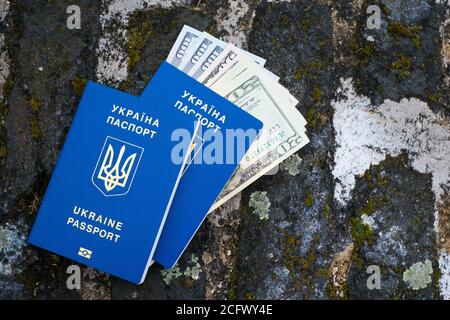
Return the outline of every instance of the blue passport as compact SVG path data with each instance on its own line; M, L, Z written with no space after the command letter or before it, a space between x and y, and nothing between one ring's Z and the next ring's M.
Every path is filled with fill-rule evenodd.
M187 160L186 156L179 161L174 161L173 150L180 146L180 142L173 139L174 133L180 130L193 136L195 132L194 121L174 107L187 89L187 83L174 83L169 74L162 74L152 85L157 93L149 99L141 99L90 81L86 87L67 137L54 170L29 238L29 243L135 283L142 282L151 263L162 228ZM186 148L193 142L188 140Z
M207 215L209 210L230 178L245 153L263 126L262 122L171 65L164 62L145 89L141 96L142 100L153 100L159 93L154 83L165 77L173 78L173 83L182 84L182 87L189 88L183 95L176 107L186 118L199 120L202 125L194 140L195 148L192 150L190 160L179 185L155 252L153 259L166 268L170 268L174 266L193 237Z

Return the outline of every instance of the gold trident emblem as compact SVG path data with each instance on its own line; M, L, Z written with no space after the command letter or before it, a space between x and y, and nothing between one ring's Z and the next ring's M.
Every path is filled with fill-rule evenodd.
M118 186L121 187L125 187L128 179L135 160L137 155L136 153L129 156L125 161L121 167L120 166L124 153L126 149L125 145L121 146L117 159L113 166L114 155L114 151L113 147L109 143L106 154L104 158L97 177L104 181L105 188L108 192L112 190Z

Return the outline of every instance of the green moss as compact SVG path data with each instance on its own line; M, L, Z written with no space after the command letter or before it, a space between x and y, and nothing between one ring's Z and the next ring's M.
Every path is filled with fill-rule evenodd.
M403 71L399 72L398 77L399 80L402 80L406 78L410 75L410 71L405 70L401 70Z
M351 42L350 47L353 52L358 58L358 62L359 64L363 63L365 64L369 63L375 52L376 47L374 42L365 42L363 46L360 46L360 45L357 39L355 39Z
M279 42L277 38L273 37L275 38L272 38L271 43L272 43L272 47L276 49L281 49L283 47L281 43Z
M6 162L7 152L7 150L6 145L2 139L0 139L0 166L4 166Z
M288 35L288 41L287 39L288 44L294 44L295 40L295 39L292 35Z
M312 107L308 109L306 117L307 121L307 126L314 129L320 129L329 119L329 115L328 117L327 113L317 111L317 110ZM320 163L322 169L325 168L324 163Z
M371 59L375 51L375 44L372 42L368 42L363 46L362 51L364 57L364 61L367 62Z
M353 264L359 269L362 270L365 264L364 260L358 255L357 250L354 250L352 255L352 259L351 259Z
M330 211L331 211L330 207L328 203L325 203L325 204L322 210L322 216L326 219L328 220L330 216Z
M283 264L289 271L291 276L294 276L295 272L296 266L300 264L299 257L295 255L295 251L300 245L300 241L296 238L289 234L284 230L280 229L284 234L282 238L281 238L283 250Z
M85 87L87 83L87 79L76 77L75 79L71 81L71 85L74 92L77 96L81 97L83 93Z
M281 22L280 20L281 25L285 26L288 25L289 21L289 17L287 15L283 15L281 18Z
M8 111L7 106L3 101L0 101L0 121L2 121L4 116L7 112Z
M302 27L305 29L309 29L309 28L312 24L312 20L307 18L308 19L303 19L301 22Z
M308 109L306 117L306 120L308 124L312 124L313 120L314 121L316 110L312 107Z
M390 269L395 273L400 274L402 274L405 270L405 268L401 267L397 267L395 266Z
M372 214L375 210L376 208L375 201L372 199L368 199L364 205L360 208L358 210L359 215L364 215L362 214L368 215Z
M139 19L139 17L134 18L140 22L128 30L128 43L127 47L128 55L128 64L129 68L133 68L141 59L141 54L144 47L147 42L153 35L153 24L152 20L148 19Z
M315 61L311 61L307 62L306 67L307 71L312 72L310 71L314 72L317 70L323 70L325 69L327 65L325 61L321 60L313 60Z
M313 204L314 200L314 196L309 192L306 196L304 201L304 205L307 207L311 207Z
M366 242L370 245L374 244L373 243L373 230L367 225L362 222L360 217L355 217L350 220L351 227L350 232L355 244L355 247L358 248L364 243Z
M42 136L42 134L41 129L39 124L39 120L37 117L33 117L31 120L31 137L36 140L40 139Z
M420 48L421 44L421 39L419 35L415 35L417 36L414 36L412 40L413 44L417 49Z
M398 59L393 62L392 65L392 69L397 70L407 70L411 69L412 63L412 59L402 54L400 55L399 55Z
M326 170L328 167L327 159L326 156L316 157L315 163L318 168L322 170Z
M412 26L408 26L396 21L394 22L389 23L388 28L388 32L394 36L394 38L399 39L400 37L407 38L411 39L412 43L416 48L420 48L421 44L421 40L420 33L423 29L423 27L419 25Z
M329 270L326 268L318 268L316 272L316 275L319 277L325 278L330 276Z
M253 300L255 299L254 295L250 292L246 292L245 294L244 292L244 299L247 300Z
M341 284L337 287L334 286L332 281L327 282L326 290L328 299L333 300L344 300L348 299L348 293L349 291L347 282ZM338 296L338 292L342 292L342 296Z
M397 73L397 77L400 81L401 80L409 76L412 68L412 58L408 57L401 53L397 53L396 55L397 57L395 61L391 64L391 70L392 70Z
M367 200L362 207L358 208L357 211L358 216L360 216L364 214L369 216L373 213L378 209L386 205L389 200L387 195L382 196L384 197L371 197L367 199Z
M323 60L312 60L314 61L309 61L303 65L298 67L296 73L296 80L299 80L303 78L309 78L313 80L317 80L318 76L318 72L326 69L327 67L327 62Z
M365 171L363 176L365 180L371 189L372 187L372 170L370 169Z
M307 270L311 268L316 260L316 256L314 251L312 251L305 257L307 258L299 258L299 262L304 270Z
M354 54L357 54L358 53L360 48L358 40L356 38L354 39L353 39L350 45L350 47Z
M316 102L320 102L322 99L322 93L320 89L321 88L316 87L313 89L312 96L313 100Z
M33 110L37 112L40 111L41 107L41 103L34 97L32 97L29 101L29 105Z
M231 273L230 276L230 289L228 292L227 296L228 300L236 300L237 298L237 284L238 280L237 267L233 268Z
M423 29L423 27L419 25L413 26L409 26L405 25L400 22L396 21L392 22L390 22L388 26L388 32L395 36L393 37L399 38L397 37L413 38L417 36Z
M298 68L295 73L295 77L294 75L295 80L300 81L302 78L302 69L300 68Z
M282 247L283 257L282 264L289 270L289 274L293 282L293 288L298 291L304 288L306 289L306 294L309 295L314 291L314 284L312 279L312 275L314 273L314 266L316 262L316 255L313 248L305 257L298 255L300 244L300 240L290 234L286 230L279 228L276 230L283 234L280 239L280 243ZM313 247L320 241L320 237L315 237Z
M435 92L431 94L427 97L427 100L433 103L437 103L442 96L442 93L438 91L439 92Z
M9 78L4 82L3 87L3 95L4 97L9 96L10 93L12 89L13 83L11 79Z
M326 46L328 42L328 40L321 40L320 42L319 40L319 45L322 47Z
M377 185L380 187L383 187L387 186L388 181L387 178L384 177L380 174L378 174L376 178Z

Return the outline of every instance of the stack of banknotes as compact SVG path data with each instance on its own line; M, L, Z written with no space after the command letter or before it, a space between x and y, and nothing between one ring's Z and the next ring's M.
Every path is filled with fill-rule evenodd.
M279 77L264 67L266 60L233 45L222 41L205 32L199 31L189 26L185 25L181 31L167 58L168 62L177 68L203 84L263 122L265 134L261 134L248 151L231 178L210 210L216 209L263 175L275 173L279 164L299 150L309 142L305 129L306 121L296 107L299 101L284 87L278 83Z

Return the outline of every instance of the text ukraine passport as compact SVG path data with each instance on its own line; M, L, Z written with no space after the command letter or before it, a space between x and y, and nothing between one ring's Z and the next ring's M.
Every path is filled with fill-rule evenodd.
M224 187L247 150L263 126L262 122L171 65L164 62L140 96L142 100L153 100L159 93L154 83L160 82L162 78L170 78L182 87L188 88L183 94L182 98L177 101L176 107L187 119L197 119L202 125L194 140L195 146L191 159L180 182L155 252L153 259L166 268L173 267L187 246L206 216L210 208Z
M150 99L140 99L105 86L89 82L86 87L69 132L59 157L28 241L35 245L135 283L141 283L144 279L155 249L166 216L184 165L183 161L172 161L172 150L180 141L172 141L172 134L182 128L190 134L194 134L194 120L187 117L174 106L188 88L173 84L173 79L164 77L152 83L157 93Z

